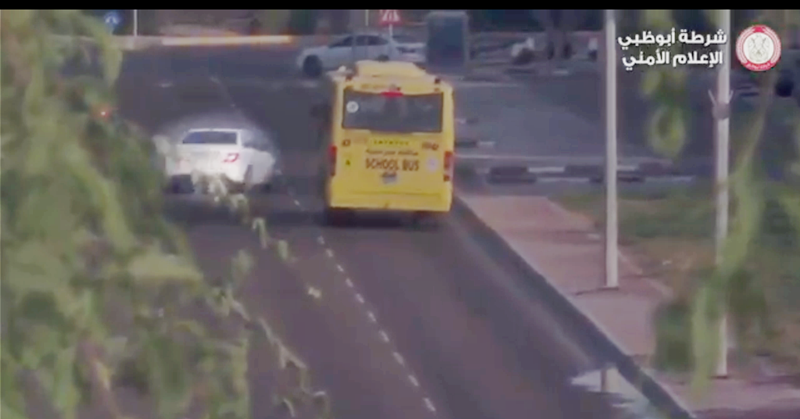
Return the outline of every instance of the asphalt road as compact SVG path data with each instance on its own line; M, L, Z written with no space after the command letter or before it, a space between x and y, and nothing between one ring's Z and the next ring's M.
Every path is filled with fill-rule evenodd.
M597 133L593 139L601 148L604 140L603 133L604 108L602 75L598 72L584 72L562 77L521 77L530 87L531 93L540 99L594 125ZM687 92L684 101L689 117L685 147L679 160L686 167L704 174L710 174L713 167L714 142L710 100L707 91L713 88L713 71L695 70L687 80ZM621 71L618 76L618 126L620 147L646 148L648 143L647 132L647 121L656 106L651 100L641 97L641 73ZM769 172L778 174L787 156L796 155L792 143L792 128L785 123L789 111L797 106L792 99L777 99L769 116L765 138L761 145L763 160ZM745 98L746 84L738 74L732 74L732 87L743 94L734 97L733 107L734 111L731 121L731 140L734 147L740 137L750 125L750 121L744 116L756 101Z
M391 419L430 418L485 419L542 418L608 419L622 417L605 397L570 385L570 378L597 367L602 361L581 349L578 335L556 321L539 299L522 282L484 254L471 239L471 233L455 219L446 220L438 229L413 229L390 218L364 218L356 225L340 228L322 228L318 222L319 202L312 190L317 146L307 112L317 93L290 76L291 53L260 50L195 48L130 56L118 86L122 114L149 129L183 115L224 107L239 109L259 123L275 129L285 156L286 185L271 194L251 197L255 213L265 216L270 235L288 241L292 254L291 262L283 263L273 254L259 249L255 235L209 204L186 198L173 201L171 215L185 226L203 269L210 275L222 273L227 259L243 247L260 255L247 286L246 299L251 309L271 320L288 342L312 368L315 384L331 393L336 418ZM254 353L252 372L255 418L270 404L268 363Z

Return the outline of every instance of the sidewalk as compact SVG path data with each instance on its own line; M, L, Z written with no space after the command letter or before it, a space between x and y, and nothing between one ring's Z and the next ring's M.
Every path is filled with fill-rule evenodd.
M748 379L733 371L731 379L714 382L707 395L699 400L691 394L685 382L649 370L648 361L654 353L655 340L651 319L655 309L669 298L669 289L645 277L633 258L627 257L623 248L620 260L620 289L615 291L602 291L604 254L602 236L593 229L592 222L582 216L569 212L545 197L525 196L483 196L459 194L460 199L485 225L493 230L523 259L539 273L577 309L594 323L591 327L599 328L617 346L677 399L678 403L686 407L700 418L719 419L787 419L800 417L800 390L788 384Z

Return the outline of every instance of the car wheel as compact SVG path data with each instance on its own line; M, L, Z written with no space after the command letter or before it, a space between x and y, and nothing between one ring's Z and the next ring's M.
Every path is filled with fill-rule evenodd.
M384 54L377 57L377 61L386 62L384 61L389 61L389 56Z
M527 48L520 51L513 59L512 64L515 65L524 65L529 64L534 61L534 52Z
M573 54L572 45L569 43L565 43L563 47L563 51L562 58L565 59L570 59ZM547 56L549 60L555 59L555 46L553 43L549 43L547 50Z
M322 64L319 58L315 56L308 56L303 62L303 73L307 76L312 78L316 78L320 76L322 72Z

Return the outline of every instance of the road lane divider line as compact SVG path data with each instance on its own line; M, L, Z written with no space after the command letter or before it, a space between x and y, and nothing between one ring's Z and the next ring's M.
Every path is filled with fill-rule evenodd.
M424 402L427 408L432 412L436 412L436 409L431 400L427 397L425 397L424 400Z
M396 362L402 366L405 366L405 361L401 354L399 352L395 351L394 353L393 351L393 357L395 358Z
M408 379L414 388L421 388L420 382L412 372L410 367L392 342L387 332L381 328L374 311L370 310L365 297L356 289L354 281L347 276L345 268L336 259L333 250L326 245L326 240L322 234L318 234L316 238L317 243L323 247L328 258L333 260L336 266L337 271L343 274L347 287L353 290L355 299L364 307L364 311L369 322L378 326L378 336L385 344L389 345L389 351L397 364L399 364L403 372L407 374ZM423 403L427 409L436 417L437 412L432 402L428 397L421 397ZM321 289L308 286L308 293L311 297L317 300L321 299L322 293ZM298 199L295 199L295 204L300 206ZM294 192L290 189L286 189L291 193Z

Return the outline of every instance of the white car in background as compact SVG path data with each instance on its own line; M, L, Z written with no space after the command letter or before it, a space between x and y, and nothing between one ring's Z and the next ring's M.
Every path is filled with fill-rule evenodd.
M377 32L373 33L361 33L342 36L327 45L307 48L301 51L296 61L297 68L305 75L309 77L319 77L325 70L331 70L362 60L377 60L382 59L396 61L404 61L422 65L425 61L425 43L417 41L407 35L395 34L391 37L387 34Z
M263 130L239 114L230 112L224 112L189 117L162 130L153 137L158 153L156 164L162 169L168 180L169 193L193 192L209 193L209 179L214 178L221 180L227 192L233 193L250 191L258 188L267 189L272 186L279 169L280 154L274 139L274 134Z

